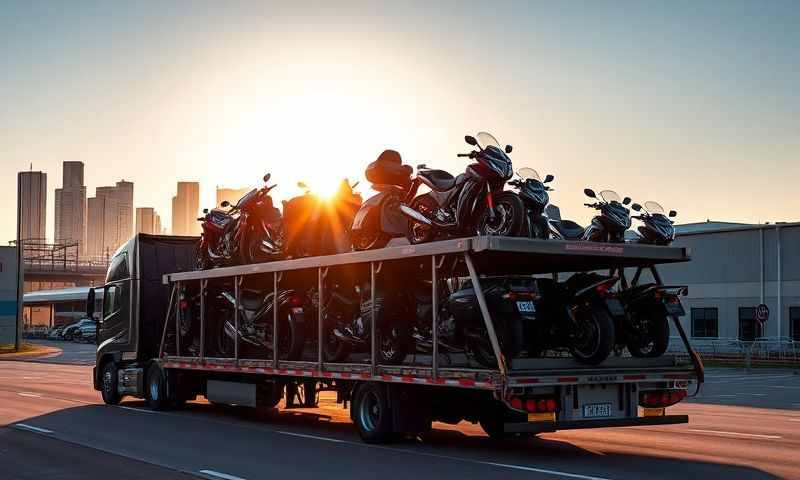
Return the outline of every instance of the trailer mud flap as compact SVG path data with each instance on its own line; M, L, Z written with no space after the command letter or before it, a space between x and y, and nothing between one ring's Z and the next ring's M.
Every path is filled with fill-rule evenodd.
M393 418L394 432L409 434L418 434L430 431L432 427L432 403L429 392L420 388L406 385L388 385L389 403Z

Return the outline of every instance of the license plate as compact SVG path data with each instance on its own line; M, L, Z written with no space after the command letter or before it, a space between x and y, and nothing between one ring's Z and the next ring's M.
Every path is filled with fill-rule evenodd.
M535 309L534 302L532 301L517 301L516 304L517 304L517 308L520 313L535 313Z
M591 418L612 417L612 403L597 403L595 404L589 404L583 406L583 418Z

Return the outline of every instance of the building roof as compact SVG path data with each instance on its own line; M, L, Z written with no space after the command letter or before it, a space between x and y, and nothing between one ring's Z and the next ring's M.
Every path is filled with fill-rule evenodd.
M81 301L86 300L90 287L78 287L50 290L43 290L25 293L23 299L23 304L46 304L68 302ZM100 291L100 288L95 289Z
M706 222L699 222L675 225L676 236L686 235L723 232L752 230L769 229L800 226L800 222L781 222L761 224L753 224L707 220Z

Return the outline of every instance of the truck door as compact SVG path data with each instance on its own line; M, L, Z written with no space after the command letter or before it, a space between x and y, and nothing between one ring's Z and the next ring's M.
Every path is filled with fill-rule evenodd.
M130 306L131 283L128 263L127 252L122 252L112 259L107 276L107 282L103 291L102 314L98 334L98 342L102 347L110 343L126 345L130 342L130 321L131 317Z

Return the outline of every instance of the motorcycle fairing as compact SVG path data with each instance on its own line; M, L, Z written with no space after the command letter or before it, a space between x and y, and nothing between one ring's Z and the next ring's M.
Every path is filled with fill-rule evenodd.
M484 183L470 177L465 183L460 192L457 203L456 212L456 216L458 224L463 226L470 225L475 217L478 210L478 203L485 197L486 191Z
M399 189L388 189L369 198L362 204L353 221L352 230L354 232L364 230L372 229L370 223L380 221L380 230L390 235L399 236L403 236L407 234L409 228L407 218L397 209L386 207L390 200L399 201L403 192Z

